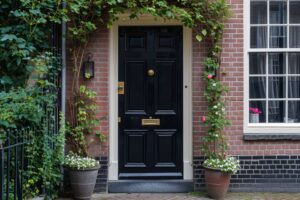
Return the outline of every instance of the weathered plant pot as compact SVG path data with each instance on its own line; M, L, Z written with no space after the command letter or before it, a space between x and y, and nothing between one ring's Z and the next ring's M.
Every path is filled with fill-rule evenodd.
M214 199L220 200L224 199L229 187L231 175L230 173L226 173L219 170L220 169L215 169L204 167L205 171L205 179L206 189L209 196Z
M72 169L68 168L70 180L73 196L76 199L83 200L87 200L91 199L92 194L94 190L98 173L98 171L100 167L99 166L97 167L81 170Z

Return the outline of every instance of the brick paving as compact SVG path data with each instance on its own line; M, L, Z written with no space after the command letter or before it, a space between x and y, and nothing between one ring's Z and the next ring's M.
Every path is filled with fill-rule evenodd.
M212 200L206 196L207 195L201 193L199 194L186 194L182 193L176 194L165 193L161 194L150 194L146 193L128 194L105 194L97 193L99 194L94 194L92 200ZM225 200L300 200L300 193L230 193L226 196ZM69 199L58 199L61 200L71 200Z

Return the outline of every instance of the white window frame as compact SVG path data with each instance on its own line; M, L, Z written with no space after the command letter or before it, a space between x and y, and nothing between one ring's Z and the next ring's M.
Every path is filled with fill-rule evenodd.
M278 134L285 133L300 133L300 123L249 123L249 64L249 53L254 52L263 52L267 53L280 52L286 53L293 52L300 52L300 48L269 48L269 41L268 39L267 44L268 48L263 48L251 49L250 46L250 1L262 1L264 0L244 0L244 17L243 21L244 25L244 120L244 124L243 126L245 134L250 133ZM287 0L287 23L289 23L289 2L294 0ZM289 46L289 32L287 29L287 46ZM268 26L269 24L269 13L267 13L267 20ZM267 33L269 38L269 25L268 29ZM267 100L265 104L268 104ZM269 5L269 0L267 0ZM277 1L273 0L271 1ZM268 74L265 75L268 76Z

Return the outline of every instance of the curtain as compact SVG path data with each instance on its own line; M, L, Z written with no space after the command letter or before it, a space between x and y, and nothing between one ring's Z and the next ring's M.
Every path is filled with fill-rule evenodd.
M300 27L298 26L290 26L290 32L289 36L290 44L290 48L300 48Z

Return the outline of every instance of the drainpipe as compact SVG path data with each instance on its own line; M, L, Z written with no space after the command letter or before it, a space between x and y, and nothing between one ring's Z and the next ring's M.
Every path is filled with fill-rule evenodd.
M66 115L66 23L62 18L61 33L62 31L61 46L62 65L61 78L61 82L62 80L61 87L61 111L65 117ZM64 170L62 166L61 167L61 171L63 175L61 181L61 191L63 191L64 185ZM62 4L62 6L65 10L66 6L66 1L63 1ZM64 147L63 149L63 153L65 153L65 149ZM63 146L65 147L65 145Z
M66 23L63 19L62 21L62 27L61 25L62 31L62 39L61 43L62 55L62 71L61 75L62 80L61 97L61 111L65 116L66 112ZM66 9L66 3L64 0L62 5L64 9L65 7Z

